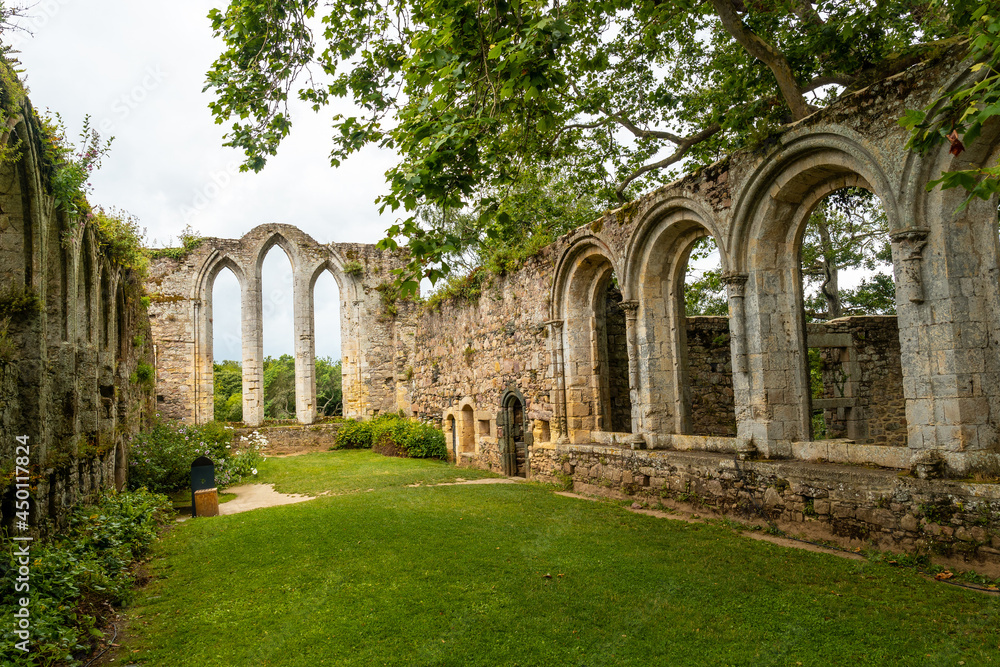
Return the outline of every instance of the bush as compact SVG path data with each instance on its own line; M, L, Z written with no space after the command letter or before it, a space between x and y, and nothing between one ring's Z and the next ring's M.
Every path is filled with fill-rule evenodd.
M430 458L447 459L447 450L444 433L439 429L428 424L416 422L411 424L405 436L403 444L407 456L413 458Z
M54 540L31 543L31 635L28 654L15 649L14 644L21 640L10 631L5 631L0 639L0 651L9 661L4 665L46 665L55 664L80 665L79 659L92 651L91 642L104 635L99 629L108 619L111 604L117 606L126 603L132 595L134 579L131 569L133 562L144 554L170 516L170 503L166 496L140 491L106 495L96 505L77 508L70 516L70 528ZM0 562L0 618L4 628L15 628L13 613L19 608L18 599L25 594L14 591L18 565L11 543L4 543Z
M428 424L410 420L395 414L388 414L378 416L367 422L351 419L344 421L337 433L336 448L369 448L384 455L417 458L446 458L447 452L443 433L438 429Z
M130 450L129 487L133 489L145 487L154 492L167 493L189 487L191 463L200 456L208 456L214 462L216 484L220 489L233 484L254 473L268 442L257 432L233 442L233 428L216 422L198 426L159 422L151 430L139 434L133 439Z
M365 422L354 419L347 419L341 424L336 437L336 449L369 449L372 445L372 429L371 422Z

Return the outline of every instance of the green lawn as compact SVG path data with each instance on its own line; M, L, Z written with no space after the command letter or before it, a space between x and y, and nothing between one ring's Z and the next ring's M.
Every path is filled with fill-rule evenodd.
M278 492L317 495L328 491L332 495L383 489L411 484L433 484L500 476L493 473L476 469L460 468L442 461L400 458L392 460L368 450L344 450L320 452L282 458L270 457L259 466L257 477L251 481L274 484Z
M566 498L533 484L407 488L404 483L473 474L427 462L372 457L369 452L337 452L269 461L261 476L285 490L369 489L377 491L319 498L310 502L179 524L157 547L153 581L140 596L123 656L144 665L587 665L960 665L1000 664L1000 600L922 579L911 570L789 549L740 537L724 527L671 521L630 513L619 505ZM305 481L335 473L349 482ZM364 469L373 481L362 483Z

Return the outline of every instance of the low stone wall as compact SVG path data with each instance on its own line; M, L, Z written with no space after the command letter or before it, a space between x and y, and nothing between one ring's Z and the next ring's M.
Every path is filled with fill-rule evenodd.
M267 454L288 454L311 450L317 450L330 449L335 445L337 433L340 427L340 423L329 423L310 425L285 425L267 426L252 428L239 428L234 431L236 438L247 436L255 431L262 434L268 440Z
M895 316L847 317L807 326L808 346L821 348L823 389L821 399L813 398L813 406L823 408L829 439L847 438L860 444L907 447L907 429L898 324Z
M852 546L870 542L883 549L957 556L1000 565L1000 485L940 480L922 480L890 470L795 461L740 460L736 455L705 452L645 451L603 446L542 444L530 448L530 475L536 479L562 484L582 493L684 503L696 511L711 511L747 519L767 519L792 534L803 533Z
M687 318L686 329L689 390L691 402L691 434L706 436L721 436L734 437L737 433L732 375L729 322L727 317L698 316Z

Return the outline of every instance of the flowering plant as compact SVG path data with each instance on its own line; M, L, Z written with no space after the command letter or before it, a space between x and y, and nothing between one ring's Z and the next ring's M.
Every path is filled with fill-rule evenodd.
M144 486L154 492L169 492L185 488L189 485L191 464L197 457L206 456L214 462L216 487L223 488L234 485L245 477L253 475L268 445L267 439L257 431L234 440L234 430L216 422L196 426L160 421L150 430L139 434L133 438L130 444L129 469L129 488L136 489Z

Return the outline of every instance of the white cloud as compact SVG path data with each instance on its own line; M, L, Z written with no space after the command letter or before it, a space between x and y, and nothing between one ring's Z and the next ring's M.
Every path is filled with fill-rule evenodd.
M109 156L93 178L92 203L126 210L139 218L150 240L162 245L176 240L187 223L203 235L236 239L260 223L279 222L296 225L318 241L376 242L396 216L380 216L373 200L384 191L384 172L396 159L392 153L370 148L335 170L327 162L331 143L330 109L316 114L303 105L296 105L292 134L261 174L237 172L242 154L222 146L224 126L216 125L207 107L212 95L202 92L206 73L222 45L213 39L207 15L217 0L183 0L171 3L143 3L121 0L41 0L24 23L33 30L33 37L16 39L34 107L60 112L74 138L88 113L103 136L115 136ZM286 308L274 306L265 330L265 354L292 353L290 291ZM339 335L320 334L320 320L327 331L338 320L325 297L317 300L317 355L339 357ZM214 308L217 323L233 315L238 320L238 286L221 281ZM215 334L217 358L238 358L239 340ZM265 298L272 281L280 278L280 270L265 272Z

